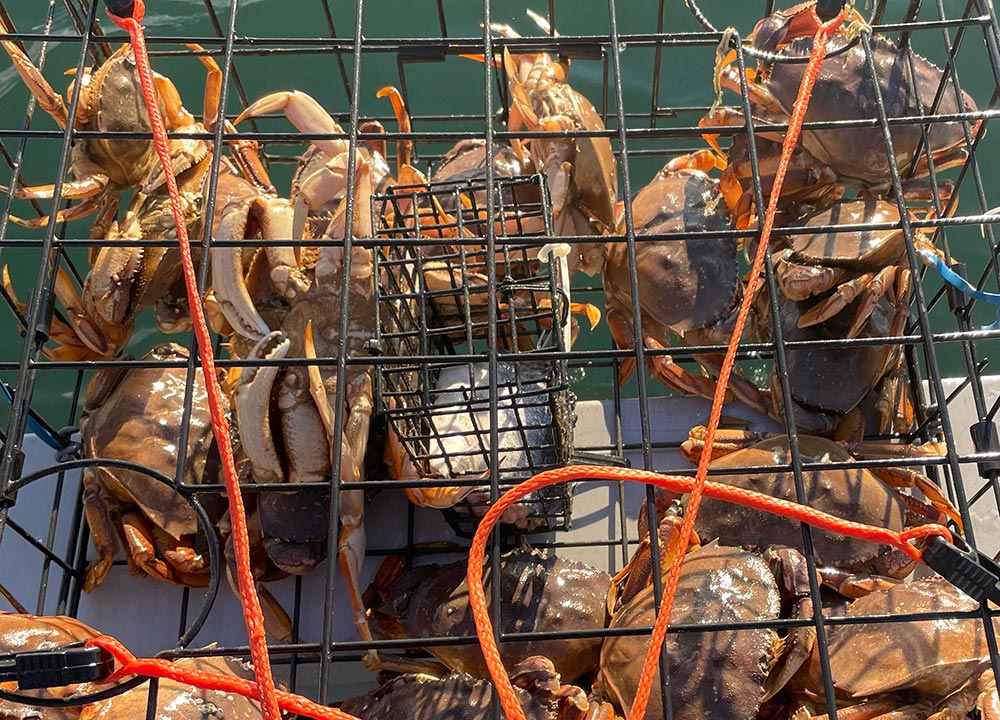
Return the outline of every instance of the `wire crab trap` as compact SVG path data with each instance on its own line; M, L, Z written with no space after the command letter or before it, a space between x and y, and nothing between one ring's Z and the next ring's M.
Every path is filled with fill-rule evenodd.
M492 442L496 442L501 491L542 471L566 465L572 454L573 396L569 389L565 360L533 360L531 355L546 351L565 352L570 309L565 258L553 257L551 273L539 257L551 233L547 188L542 175L494 179L491 204L487 202L488 184L471 180L393 187L388 194L372 196L373 215L386 223L377 233L385 241L376 254L378 338L383 363L378 366L378 402L412 467L412 477L433 480L485 478L489 473ZM510 513L506 523L522 532L535 533L569 528L572 488L558 485L528 496ZM489 504L489 485L481 487L442 488L442 500L428 498L430 505L442 507L450 525L461 536L470 537ZM519 354L513 361L500 360L493 371L483 357L488 347ZM496 440L491 439L491 387L496 387ZM488 223L494 225L494 262L484 241ZM433 246L420 239L440 238Z
M237 338L220 322L219 364L232 382L274 378L256 414L232 410L241 446L278 456L269 476L242 462L264 604L288 619L269 644L277 676L290 689L370 720L400 695L429 693L437 715L473 708L500 718L463 599L467 537L485 506L464 499L447 520L399 493L472 488L490 503L512 482L587 454L645 470L690 474L709 393L734 322L810 43L810 16L768 2L538 3L543 28L497 3L400 5L301 1L274 14L275 3L147 0L150 60L192 110L218 64L222 90L218 112L197 127L181 112L171 134L205 142L209 153L181 173L209 309L225 287L214 276L220 255L237 267L271 340ZM874 525L893 527L958 518L969 546L989 557L1000 549L1000 454L995 427L999 382L988 374L1000 337L992 304L999 289L994 121L1000 83L1000 31L991 1L866 3L850 34L838 31L819 75L786 186L725 416L738 431L779 433L777 440L736 433L740 450L712 461L710 479L753 488ZM0 75L0 154L4 167L0 239L8 300L21 332L5 317L0 372L11 401L0 460L0 610L71 617L121 639L133 650L242 675L227 659L249 657L238 605L227 585L228 524L184 302L162 275L143 276L109 318L91 311L123 275L100 274L89 250L142 248L127 270L160 255L167 271L175 243L155 182L96 178L80 154L98 142L149 140L148 126L119 129L94 112L98 74L69 94L65 122L52 122L10 69ZM970 714L997 663L994 607L962 596L941 578L889 585L911 568L881 548L706 500L695 528L710 546L688 554L649 718L776 718L831 713L862 700L864 711ZM549 667L517 665L527 655L547 655L563 681L600 694L626 715L663 581L619 590L620 607L606 620L608 588L664 517L648 548L653 568L670 554L671 497L632 484L581 482L521 507L545 521L496 535L488 595L507 670L543 678ZM53 84L64 67L128 70L95 0L50 0L44 3L0 2L5 51L23 50ZM301 271L305 287L352 289L339 274L316 280L339 257L361 262L371 252L373 292L316 304L311 357L287 288L266 284ZM156 718L178 698L176 685L138 680L67 691L70 717L99 691L117 716ZM321 417L305 412L302 433L285 433L320 370L335 432L363 426L367 399L374 410L366 451L328 438ZM256 177L237 168L241 141L254 141L271 184L233 202L233 188ZM809 661L781 688L771 649L815 636ZM390 147L408 140L427 184L393 186ZM580 268L568 287L536 258L544 244L566 242ZM559 110L518 106L538 78L570 84ZM62 645L93 634L74 620L20 619ZM604 307L605 324L567 338L570 300ZM396 474L382 462L388 424L415 472ZM0 718L13 703L41 703L9 683L0 657ZM291 241L272 230L305 207L309 232ZM520 697L539 717L553 717L553 700L533 685ZM392 81L408 110L407 125L375 95ZM528 599L546 608L574 608L574 623L542 623ZM367 536L360 570L349 580L340 572L358 541ZM372 396L349 402L347 376L372 380ZM964 661L957 688L923 682ZM734 581L729 601L699 581L707 576ZM247 222L222 225L216 215L245 202ZM465 176L441 172L463 150L471 157ZM940 576L970 565L968 557L934 562ZM374 650L383 661L381 676L361 666ZM949 618L949 636L919 622ZM818 498L824 484L858 491ZM406 704L406 716L424 720L426 705ZM163 346L153 316L177 343ZM373 640L353 624L364 615ZM367 615L350 604L358 589Z

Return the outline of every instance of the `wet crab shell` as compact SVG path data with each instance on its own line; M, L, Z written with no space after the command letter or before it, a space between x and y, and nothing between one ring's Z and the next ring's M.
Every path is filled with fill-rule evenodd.
M942 81L943 70L916 53L903 52L884 36L873 33L871 43L878 80L877 88L868 71L864 49L860 41L845 52L826 58L820 69L804 122L877 120L876 91L884 98L888 118L924 115L922 104L931 104ZM808 130L802 133L801 144L817 159L834 167L841 179L863 187L887 187L889 183L889 164L880 126ZM890 127L894 153L900 172L905 172L923 144L923 128L927 128L931 154L944 153L959 146L965 140L962 124L958 122L933 123L925 127L916 122ZM774 63L769 69L766 85L784 111L790 115L806 65L802 63ZM962 111L953 88L949 84L934 111L940 114L956 114ZM787 48L788 55L807 58L812 51L813 38L796 39ZM848 41L842 32L830 39L829 52L843 47ZM963 91L964 106L970 113L977 110L976 102ZM912 56L916 84L912 83L907 61L907 55Z
M989 666L989 654L982 618L938 618L929 620L833 626L829 631L830 667L836 689L846 697L861 698L887 692L906 690L932 696L946 696ZM853 602L845 613L849 617L878 616L890 614L967 612L977 610L978 604L942 578L934 577L899 585L888 590L874 592ZM821 677L815 653L811 663L802 669L811 678ZM1000 625L994 620L995 629L1000 631Z
M876 345L858 345L837 348L814 347L786 349L786 358L793 400L809 409L844 415L858 406L882 378L881 372L886 360L887 347ZM797 327L800 315L824 300L825 296L800 302L790 301L779 292L778 302L785 342L827 340L839 340L845 338L856 314L860 299L848 305L838 314L822 323L803 328ZM868 322L858 335L862 338L885 337L889 335L894 310L889 300L883 297L875 306ZM800 412L795 419L803 432L820 433L825 431L819 427L814 428L806 424L808 419ZM773 337L769 328L765 327L763 337L769 343ZM764 311L758 315L766 322L770 322L770 312Z
M490 681L473 677L464 673L453 673L441 678L419 674L407 674L396 677L366 695L350 699L343 703L341 709L363 720L488 720L497 716L506 717L502 709L496 707L499 700ZM569 720L574 717L581 718L587 713L589 703L583 691L575 686L563 685L546 657L535 656L514 668L511 676L514 693L528 720ZM611 718L610 713L594 712L593 718ZM524 675L523 681L516 679L520 673Z
M636 241L636 266L639 277L640 304L644 313L657 322L681 333L696 328L708 327L728 315L741 289L737 261L737 240L733 238ZM663 171L638 193L632 203L635 231L637 235L729 230L732 224L728 209L718 188L718 183L699 171L686 170L678 172ZM609 243L603 274L604 288L608 296L623 307L631 308L628 248L625 243Z
M160 679L157 688L155 718L159 720L204 720L208 718L230 720L260 720L264 717L257 703L235 693L211 690L204 690L168 679ZM80 716L81 720L115 720L119 718L143 718L147 716L149 685L143 684L120 695L101 702L87 705ZM237 659L217 656L182 658L175 663L188 669L250 680L254 677L249 665Z
M500 615L498 623L502 632L559 632L602 629L606 623L606 601L611 579L607 573L582 563L522 547L503 555L500 562ZM476 632L470 607L466 582L467 562L460 561L452 564L421 566L401 577L391 588L391 609L410 635L418 637L447 637L474 636ZM508 668L533 655L544 655L552 660L556 670L565 682L572 682L597 666L601 644L601 638L507 642L501 644L501 657ZM451 669L470 673L477 677L489 677L486 663L478 645L454 645L430 648L431 653ZM492 565L487 564L483 585L488 596L491 592Z
M755 717L765 693L764 683L778 655L779 637L773 629L761 629L717 632L668 634L665 645L669 661L671 700L674 720L692 720L710 717L714 720L748 720ZM697 623L710 625L719 623L771 620L780 617L781 603L778 586L768 564L758 555L733 548L707 547L691 553L685 558L670 619L670 625ZM601 655L601 686L614 704L629 712L649 643L649 635L606 638ZM610 628L650 627L655 617L653 591L650 585L615 615ZM658 671L645 715L648 720L664 718Z
M874 526L900 531L905 527L907 509L903 501L868 470L859 466L855 468L803 470L802 477L805 490L804 504L830 514ZM725 545L742 545L755 548L784 547L800 548L802 543L800 522L739 505L705 498L698 515L696 529L703 540L716 540ZM851 571L865 570L878 557L891 548L839 534L814 529L812 533L814 554L818 563ZM765 440L751 447L728 454L711 462L713 469L763 466L790 463L788 439L783 436ZM764 472L712 476L714 481L747 489L781 499L798 502L793 472ZM799 435L799 446L804 462L849 462L853 458L840 444L822 438Z
M901 228L886 230L866 230L838 232L821 232L788 236L786 241L798 260L804 262L861 271L878 270L898 260L905 251L905 241ZM794 223L806 227L819 227L833 225L880 224L900 222L899 212L896 204L880 200L868 198L840 202L814 211Z

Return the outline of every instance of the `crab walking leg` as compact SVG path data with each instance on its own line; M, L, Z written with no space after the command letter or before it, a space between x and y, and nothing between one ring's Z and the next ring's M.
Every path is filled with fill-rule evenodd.
M641 540L638 548L623 569L614 576L609 594L608 612L613 615L616 609L624 606L642 590L651 584L653 576L651 537L648 531ZM700 546L700 538L693 532L687 548L680 547L679 530L682 524L681 516L670 512L658 523L657 534L661 574L667 572L678 556L696 549ZM640 518L646 513L645 501L640 510Z
M87 199L84 203L59 210L56 215L56 221L60 223L73 221L85 217L98 211L105 207L104 199L95 197ZM45 215L30 219L21 218L13 215L9 215L10 220L20 226L33 229L46 227L50 219L51 215Z
M713 398L716 388L716 381L701 375L697 375L678 366L668 354L649 357L652 372L658 379L670 388L682 392L707 398ZM652 336L647 334L645 338L645 345L647 349L658 350L667 348ZM726 391L726 402L732 401L734 394L731 389Z
M339 502L339 518L341 526L337 546L338 564L347 584L356 625L363 640L372 640L360 582L360 576L365 553L365 536L363 522L365 500L363 490L340 491ZM341 437L341 461L340 476L341 482L357 482L361 480L371 412L371 378L366 372L367 382L361 382L360 392L348 390L345 400L348 404L348 415ZM326 431L331 465L333 460L335 421L324 381L318 365L309 364L307 368L310 391ZM304 353L307 358L317 359L311 320L306 327L304 335ZM371 650L366 656L365 662L379 663L377 653Z
M947 452L945 444L937 442L928 442L920 445L889 443L861 442L859 443L845 443L849 451L858 459L893 458L936 458L945 456ZM757 431L726 429L718 429L712 448L712 461L734 452L749 447L769 438L778 437L774 433ZM702 451L707 433L706 426L696 426L689 431L689 437L682 445L681 451L687 458L694 457L695 462Z
M98 173L77 180L67 181L62 184L62 199L66 200L91 198L97 196L107 188L109 180L106 175ZM35 200L52 199L55 191L55 184L44 185L15 188L12 193L16 198L24 200ZM8 191L7 186L0 186L0 191L4 192Z
M0 43L11 58L14 67L33 96L38 102L41 107L58 125L61 129L65 129L68 123L68 112L62 97L54 90L31 60L17 44L10 40L4 40ZM0 19L0 32L11 34L13 30Z
M881 480L888 485L895 488L914 488L920 490L930 504L954 522L960 530L964 531L963 521L958 510L944 494L939 486L926 476L910 468L894 467L874 467L870 470Z
M387 86L380 89L375 96L379 98L388 97L392 105L400 133L407 134L413 132L409 114L402 97L397 88L391 86ZM410 165L413 146L412 140L406 139L400 139L397 144L397 174L404 167Z
M145 574L163 582L175 582L175 575L166 562L157 558L156 546L151 538L153 531L148 522L138 513L131 511L121 515L122 531L126 546L126 556L133 574Z
M876 305L892 285L896 274L897 266L891 264L875 273L867 273L840 284L832 295L799 316L798 326L802 328L821 323L836 315L852 303L859 300L855 318L847 334L847 338L854 338L858 336L870 317Z
M112 325L101 327L93 320L87 311L82 297L68 274L60 267L57 272L54 290L57 298L64 307L68 318L76 334L83 343L94 352L102 356L106 356L119 339L121 333L127 334L129 327L116 326Z
M730 376L729 385L736 399L763 414L769 413L770 407L766 394L753 383L737 372ZM699 354L691 357L709 372L715 375L720 374L724 356L720 354Z
M890 428L901 434L908 433L913 427L916 421L915 412L911 398L908 382L908 375L905 362L905 355L897 350L895 366L884 376L879 389L879 397L875 406L878 423L879 434L888 434Z
M84 491L83 495L84 511L90 531L90 536L98 557L89 564L86 570L83 589L89 593L103 583L109 573L118 550L117 529L111 517L109 505L102 496L102 485L91 475L91 468L84 473Z
M609 306L606 311L606 321L609 327L612 338L619 349L630 350L634 347L635 341L634 331L630 319L624 312ZM617 382L622 387L630 378L635 371L638 362L634 356L629 356L619 361Z
M234 160L238 166L241 173L261 192L274 193L275 189L257 153L259 145L255 140L232 140L228 143ZM203 47L194 43L189 43L185 46L199 54L198 58L206 70L206 82L203 109L203 122L209 132L214 131L219 111L219 101L221 96L223 73L213 57L202 53L206 52ZM235 126L226 119L224 128L227 133L237 133Z

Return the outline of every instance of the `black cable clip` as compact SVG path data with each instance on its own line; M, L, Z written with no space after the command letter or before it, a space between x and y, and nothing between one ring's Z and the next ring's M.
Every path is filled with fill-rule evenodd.
M1000 604L1000 566L990 557L982 553L973 551L961 537L956 535L952 544L940 536L933 536L923 552L923 560L932 569L968 596L979 602L987 600Z
M98 681L109 677L114 670L114 658L105 648L94 646L88 647L81 643L73 643L48 650L32 651L0 655L0 681L17 683L20 690L62 687L73 684Z
M846 3L846 0L818 0L815 8L815 12L822 22L827 22L836 16L842 10Z
M995 453L1000 452L1000 435L990 413L985 420L975 423L969 428L977 454ZM978 471L983 478L990 479L991 473L1000 472L1000 460L986 460L977 462Z
M132 18L134 13L134 0L105 0L106 5L109 12L114 15L121 18Z

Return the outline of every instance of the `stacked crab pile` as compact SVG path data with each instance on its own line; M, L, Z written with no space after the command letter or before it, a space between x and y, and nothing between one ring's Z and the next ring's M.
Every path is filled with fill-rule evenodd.
M289 640L292 622L261 582L310 572L326 559L332 472L352 489L340 491L337 552L361 637L473 637L463 563L403 570L393 557L368 592L362 593L366 464L372 450L374 362L369 342L376 336L379 229L399 220L375 213L372 197L406 187L388 207L407 210L413 238L438 241L420 269L422 289L443 294L471 278L448 264L452 239L474 244L476 232L446 233L464 205L490 204L458 195L455 207L416 204L414 186L541 173L552 205L551 229L571 243L569 269L603 277L609 329L621 350L643 349L652 374L673 390L711 398L722 356L710 347L727 343L744 290L733 229L755 228L771 187L782 134L761 131L754 140L764 196L755 195L749 140L738 134L726 153L718 146L671 160L625 207L618 200L618 167L600 115L568 82L569 62L544 53L502 53L511 96L508 130L553 133L505 143L460 142L428 178L410 163L410 144L400 141L394 170L375 120L359 124L367 139L353 144L320 103L296 90L268 95L244 110L226 130L251 117L281 110L302 133L343 139L314 140L301 157L287 198L275 191L251 141L231 141L228 149L183 136L215 129L221 74L212 59L192 45L209 72L203 123L196 122L167 78L157 77L190 233L212 237L204 300L213 326L240 367L225 376L242 481L257 488L248 498L256 576L272 637ZM914 569L908 555L820 532L811 544L817 577L801 553L800 527L744 508L706 501L696 527L706 546L678 547L675 535L684 502L661 494L639 514L640 546L617 576L523 547L497 559L502 632L581 632L574 640L504 642L501 654L530 718L610 718L630 710L648 637L629 631L650 625L656 607L653 578L684 555L672 625L750 625L669 636L670 693L654 693L646 717L662 718L667 700L674 718L812 717L825 702L812 602L822 598L825 612L857 617L890 612L967 611L976 605L939 579L901 583ZM166 343L142 356L160 367L113 368L93 376L83 405L82 452L89 458L125 459L174 477L179 446L186 441L180 491L134 468L94 466L85 472L85 511L97 555L86 571L86 590L102 584L122 543L131 572L198 588L211 581L207 547L228 535L222 497L195 488L218 482L219 467L202 380L179 345ZM900 210L880 129L804 131L778 204L780 226L799 228L772 241L777 295L759 294L749 340L887 339L904 333L913 279ZM878 474L853 464L853 456L938 457L940 444L862 443L865 432L909 432L914 423L899 346L868 342L831 350L818 345L786 352L792 409L783 407L776 372L767 390L738 375L730 382L733 397L783 422L793 416L803 461L838 466L803 473L804 502L834 515L896 530L921 522L963 521L933 481L910 469L880 466ZM60 269L54 286L64 311L53 322L47 355L54 360L107 360L122 355L139 314L152 307L161 330L177 333L190 327L176 250L127 244L176 238L163 181L149 141L84 135L73 147L74 180L63 185L64 198L83 200L55 218L67 221L97 212L91 235L108 243L93 250L82 290ZM828 635L835 701L855 717L960 717L977 707L984 717L1000 718L982 625L968 619L835 626ZM427 643L434 661L369 652L364 661L385 681L379 690L342 706L362 718L482 718L497 702L479 646ZM844 31L831 40L835 55L822 65L805 122L873 119L877 92L895 116L921 115L919 96L934 95L943 70L874 34L874 81L861 48ZM751 39L756 48L779 54L743 78L726 62L717 69L722 86L745 93L756 120L787 122L804 66L779 57L808 54L817 17L808 3L760 22ZM125 47L86 77L75 129L149 132L131 52ZM718 480L789 500L798 498L787 440L736 432L714 449ZM905 199L929 200L919 177L965 161L965 133L958 122L937 122L924 134L916 125L892 125L894 163L911 170ZM93 634L72 620L1 616L0 650L13 651ZM3 42L16 67L53 119L66 127L67 108L16 44ZM406 493L415 503L440 508L461 499L468 488L416 487ZM664 353L672 333L692 348L705 374L689 373ZM145 695L126 694L82 716L112 717L146 705ZM389 439L390 477L420 480L404 447ZM976 109L971 97L943 94L939 110L946 115ZM703 118L706 130L746 120L725 107ZM404 136L412 129L399 92L384 87ZM956 198L934 194L924 216L946 215ZM51 187L15 190L22 200L51 197ZM251 702L227 710L232 717L258 717L259 709ZM696 428L683 450L696 459L702 432ZM837 231L829 226L873 224L889 229ZM211 700L169 687L197 708ZM630 357L619 364L622 383L637 369ZM204 201L211 182L218 185L211 216ZM621 237L629 226L635 230L634 254ZM117 209L124 192L133 193L123 219ZM4 291L22 310L6 272ZM517 36L509 26L492 26L503 37ZM24 628L43 628L27 643ZM480 230L496 219L477 217Z

